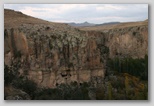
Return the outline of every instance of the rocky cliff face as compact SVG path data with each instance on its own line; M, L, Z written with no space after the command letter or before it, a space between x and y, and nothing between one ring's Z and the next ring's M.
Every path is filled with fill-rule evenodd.
M122 57L129 56L136 58L144 57L144 55L148 53L148 26L136 26L118 29L111 29L106 32L100 31L83 31L65 24L48 23L33 23L21 22L14 27L7 23L8 17L5 20L4 40L5 64L10 66L12 63L17 62L19 63L18 67L20 74L26 76L30 79L34 80L39 86L46 87L55 87L62 83L69 83L75 81L79 83L86 82L90 81L96 83L100 83L103 79L105 74L106 68L106 62L108 58L113 58L118 56ZM5 15L8 16L8 12L5 12ZM27 17L26 15L26 20L28 20Z
M94 37L91 37L90 33L84 32L77 29L72 28L69 26L65 26L66 30L65 29L59 30L59 28L51 28L54 26L47 25L49 26L41 25L32 25L26 24L22 26L21 26L17 29L5 29L5 64L9 65L14 61L20 60L19 66L21 75L23 73L27 73L28 77L36 82L41 86L54 87L58 84L63 83L69 83L73 81L76 81L80 83L91 81L93 77L99 77L101 81L104 77L104 72L105 72L104 68L103 63L100 62L100 50L97 46L97 41L92 38Z
M107 34L107 44L105 44L109 47L110 53L109 51L109 56L110 58L119 57L127 57L140 58L144 58L145 54L148 54L148 26L146 25L144 26L137 26L124 28L118 29L109 30L106 34Z

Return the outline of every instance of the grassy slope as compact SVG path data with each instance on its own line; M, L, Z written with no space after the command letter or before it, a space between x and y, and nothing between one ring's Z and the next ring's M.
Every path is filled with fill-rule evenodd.
M4 9L4 27L7 28L11 28L9 27L13 28L11 27L15 28L18 27L23 24L33 24L31 25L38 24L52 25L56 25L54 24L59 25L66 25L61 23L56 23L47 21L40 19L29 16L17 11L6 9Z

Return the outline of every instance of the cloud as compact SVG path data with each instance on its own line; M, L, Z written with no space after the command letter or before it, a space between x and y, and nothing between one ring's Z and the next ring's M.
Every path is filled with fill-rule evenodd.
M69 22L82 22L86 21L99 24L100 23L108 22L113 21L119 21L123 22L134 21L140 21L144 20L148 18L148 4L4 4L4 8L14 9L15 10L23 12L25 14L35 17L50 21Z
M108 4L109 5L100 6L96 7L96 10L99 11L114 10L120 10L125 9L125 7L117 6L112 5Z

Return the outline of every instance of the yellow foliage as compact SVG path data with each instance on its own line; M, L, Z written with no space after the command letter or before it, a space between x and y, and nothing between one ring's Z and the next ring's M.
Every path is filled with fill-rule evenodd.
M131 77L131 75L127 73L122 74L126 77L127 75L127 77Z
M128 94L129 86L129 81L128 76L125 76L125 84L126 94Z
M112 98L112 86L110 82L108 82L108 99L111 100Z
M138 84L138 88L142 91L143 91L145 87L143 83L139 83L141 84Z
M139 78L138 78L134 76L132 78L133 83L135 84L139 82Z

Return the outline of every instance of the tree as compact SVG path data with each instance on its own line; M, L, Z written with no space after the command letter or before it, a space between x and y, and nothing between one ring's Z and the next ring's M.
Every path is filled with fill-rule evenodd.
M112 100L112 86L110 82L108 82L108 99L111 100Z
M127 75L125 75L125 88L126 98L128 96L129 84L129 80Z

